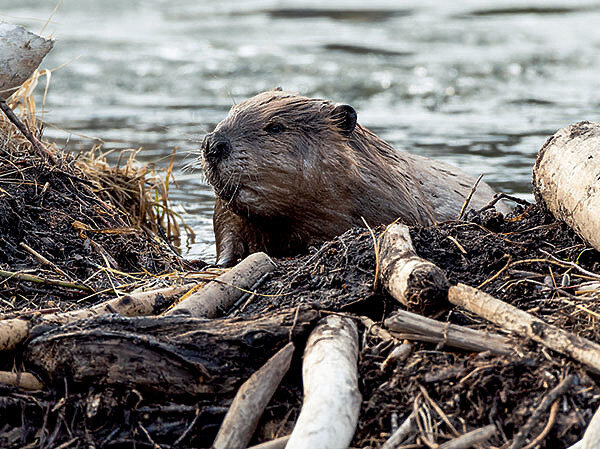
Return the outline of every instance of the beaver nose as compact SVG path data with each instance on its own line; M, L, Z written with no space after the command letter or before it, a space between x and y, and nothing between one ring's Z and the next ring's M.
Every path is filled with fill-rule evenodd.
M214 162L227 157L232 148L230 140L225 136L219 133L211 133L206 135L203 141L202 146L203 154L206 159Z

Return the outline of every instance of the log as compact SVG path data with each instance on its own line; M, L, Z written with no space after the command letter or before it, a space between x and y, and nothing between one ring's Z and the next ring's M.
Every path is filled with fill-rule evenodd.
M494 353L507 355L513 353L512 348L507 338L501 335L472 329L462 326L448 323L444 323L409 312L405 311L398 311L385 320L386 327L394 332L407 332L415 334L417 339L419 334L425 336L429 341L433 340L450 346L477 352L490 351Z
M380 261L381 269L378 277L386 290L397 300L411 310L422 312L433 309L439 309L441 304L448 304L446 299L449 283L443 271L434 264L421 258L416 253L410 235L409 228L405 225L397 223L388 227L385 232L380 247Z
M289 368L294 350L294 343L289 343L273 356L240 387L225 417L212 446L213 449L237 449L246 447L252 437L266 406Z
M272 355L288 343L291 338L306 337L320 313L309 306L301 306L245 319L222 319L208 320L181 316L159 317L122 317L118 315L108 315L71 323L49 331L30 341L25 356L26 365L30 371L41 375L48 385L62 385L64 376L74 385L101 385L134 387L141 392L148 392L170 398L184 398L188 401L203 394L232 393Z
M600 145L600 124L584 121L566 127L558 131L546 141L538 154L533 171L534 193L537 201L542 203L557 219L566 223L587 242L600 251L600 194Z
M182 314L194 317L201 317L212 318L223 315L225 311L231 308L242 294L253 286L261 277L275 268L275 264L265 253L259 252L250 255L226 273L221 275L168 311L165 315L169 316Z
M12 372L0 371L0 383L7 385L11 385L24 390L39 390L43 389L43 385L34 375L30 373Z
M66 312L32 316L27 319L21 318L8 319L0 321L0 350L11 350L28 338L33 327L45 324L50 327L100 315L112 313L117 313L127 316L140 316L156 314L172 302L174 298L181 295L190 289L193 285L188 285L169 287L126 295L99 304L89 308ZM38 327L38 331L45 328Z
M598 408L594 414L586 430L582 439L568 449L595 449L600 447L600 408Z
M285 449L311 449L315 448L330 449L347 449L354 434L360 409L361 397L358 388L357 360L358 354L358 335L356 326L351 319L334 315L322 319L310 335L305 350L302 370L304 390L304 399L300 414Z
M495 434L497 430L495 425L492 424L481 428L476 429L445 443L438 446L438 449L467 449L482 443L486 441Z
M0 22L0 101L4 101L33 74L40 64L42 60L54 45L54 41L50 39L46 39L36 35L19 26L4 22Z
M547 323L526 312L493 297L475 288L462 284L449 288L449 301L453 304L460 306L496 324L521 336L530 338L548 348L568 356L580 362L596 373L600 373L600 345L577 335L568 332Z

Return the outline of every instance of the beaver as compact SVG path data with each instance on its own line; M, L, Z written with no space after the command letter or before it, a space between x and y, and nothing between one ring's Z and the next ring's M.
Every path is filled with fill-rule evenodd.
M356 110L347 104L337 105L327 100L310 98L279 90L272 90L257 95L232 107L228 115L202 142L202 165L207 181L213 186L216 196L213 221L217 250L217 264L229 266L250 253L261 251L279 257L302 253L310 246L329 240L354 226L388 224L398 219L408 225L428 225L457 218L464 203L475 183L475 179L449 164L394 149L368 129L358 124ZM471 207L480 208L492 200L495 192L481 181L469 203Z

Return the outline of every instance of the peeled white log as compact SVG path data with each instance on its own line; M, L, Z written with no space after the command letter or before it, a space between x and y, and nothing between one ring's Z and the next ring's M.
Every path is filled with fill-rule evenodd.
M194 317L213 318L221 315L235 304L242 294L248 291L261 277L275 268L275 264L265 253L259 252L250 255L228 271L215 279L168 311L165 315L187 314Z
M347 449L354 435L360 409L361 397L358 388L357 360L358 354L358 335L356 326L351 319L334 315L330 315L320 321L309 337L304 354L303 369L304 400L299 417L285 449Z
M419 257L416 253L411 240L409 229L406 225L396 223L387 228L382 240L380 250L380 261L381 269L379 277L386 290L396 299L410 309L421 311L431 308L439 308L440 304L447 303L446 298L449 284L443 271L434 264Z
M22 27L4 22L0 22L0 100L4 100L11 95L13 91L26 81L37 68L46 54L50 51L54 44L53 40L40 37L28 31Z
M475 288L462 284L450 287L448 298L451 303L462 307L505 329L512 331L521 336L527 337L553 350L566 355L582 363L595 372L600 374L600 345L589 340L545 322L528 313Z
M273 356L240 387L223 421L212 447L214 449L234 449L245 448L252 437L265 408L289 368L294 350L294 343L289 343Z
M533 171L534 192L537 200L543 202L551 213L558 219L566 223L585 240L600 251L600 123L582 122L561 129L548 139L538 154Z

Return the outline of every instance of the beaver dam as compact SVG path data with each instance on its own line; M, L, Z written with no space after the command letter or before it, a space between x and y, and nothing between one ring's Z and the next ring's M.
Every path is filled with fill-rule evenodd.
M394 226L372 230L355 228L301 256L277 261L256 253L229 271L182 259L172 246L180 225L169 207L165 184L151 169L137 166L132 158L110 168L101 157L68 155L50 146L54 161L37 152L7 121L2 121L0 151L0 350L0 446L4 448L161 448L246 447L269 441L267 447L296 447L415 448L566 448L580 440L600 403L600 354L596 342L600 341L600 253L539 204L520 204L505 217L492 207L466 213L463 219L425 227ZM403 283L402 268L407 260L417 267ZM320 429L326 434L316 446L310 433ZM327 410L318 400L334 393Z

